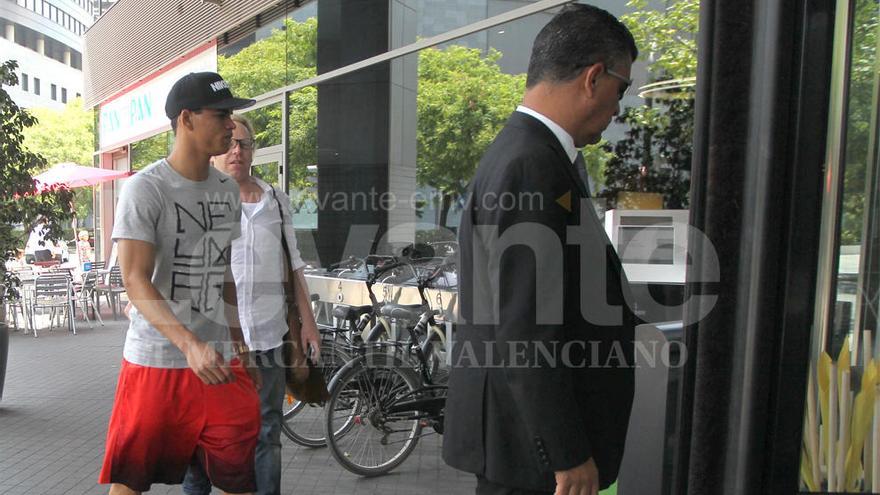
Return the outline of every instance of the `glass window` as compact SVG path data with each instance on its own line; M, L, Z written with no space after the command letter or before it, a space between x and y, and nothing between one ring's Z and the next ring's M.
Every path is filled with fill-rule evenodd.
M518 65L510 64L505 71L499 61L508 55L493 49L470 47L470 39L490 39L489 33L481 32L474 36L369 67L312 88L306 88L290 95L290 138L290 193L296 227L314 230L317 261L323 266L349 255L364 256L370 252L393 253L413 241L437 243L454 240L465 188L475 172L478 161L523 97L527 57ZM533 38L548 19L543 13L504 26L519 33L518 42L508 41L509 53L529 52ZM417 30L406 22L398 31L392 25L393 46L401 46L417 41ZM380 225L373 239L357 243L347 237L360 225ZM380 28L373 33L361 32L364 44L383 35ZM352 26L339 25L340 34ZM354 252L342 252L348 245Z
M26 73L22 73L22 77L21 84L22 90L26 92L27 91L29 90L29 81L28 76Z
M67 90L66 88L62 88L61 91L61 99L62 103L67 103Z
M554 13L543 12L390 62L376 65L319 87L305 88L291 94L288 155L290 195L300 228L318 228L321 209L330 209L329 201L354 190L406 196L407 207L386 214L382 222L414 223L410 238L450 237L458 223L463 191L485 149L521 99L532 39ZM239 40L218 47L218 70L237 92L252 97L317 74L317 36L320 2L312 2L280 19L273 20ZM656 173L639 191L655 193L662 207L686 208L688 203L692 99L654 102L656 120L673 121L652 145ZM520 2L500 0L470 1L425 0L417 13L406 9L390 12L391 25L376 31L375 40L362 30L361 43L367 46L381 39L385 46L399 47L521 6ZM624 179L604 180L606 165L615 155L612 142L626 138L621 126L611 131L608 145L586 149L591 177L614 193L625 188ZM259 149L281 144L281 105L271 105L246 113L254 122ZM340 60L320 70L325 71L356 62L362 50L345 50L329 46L326 58ZM343 92L344 81L356 81L360 94ZM330 23L342 39L356 26L340 26ZM624 105L641 104L642 100L632 95L625 98ZM633 137L629 148L643 150L644 143ZM672 156L664 151L675 146L684 150ZM611 7L615 14L622 14L623 6ZM384 86L373 81L392 80ZM332 31L322 35L334 38ZM382 133L390 127L391 136Z
M51 92L50 96L52 100L57 100L57 87L55 84L51 84Z
M150 164L167 156L170 152L171 147L173 143L173 134L170 130L131 144L130 148L131 166L131 170L134 172L138 171Z
M299 23L292 18L282 18L269 22L255 32L234 43L223 46L218 49L218 71L237 91L249 96L257 96L287 84L314 76L316 72L316 63L317 19L311 18ZM261 67L258 77L247 77L257 66Z
M41 93L40 83L40 79L36 77L34 77L34 94L36 95L40 95Z
M833 241L823 245L817 292L817 315L814 328L802 456L801 487L812 492L874 493L880 484L871 468L880 458L880 445L873 444L871 430L877 431L880 418L875 417L874 392L878 383L876 353L880 275L880 165L878 161L878 108L878 36L880 32L880 14L876 0L854 0L838 11L832 79L832 98L828 146L831 153L828 176L838 181L827 185L822 230ZM844 415L832 414L832 411L850 411Z
M282 145L281 113L281 104L278 103L247 112L246 116L250 119L254 126L256 146L257 149L270 147L270 146Z
M839 254L837 262L836 286L829 346L833 350L839 349L846 337L861 329L856 327L858 321L857 310L865 304L872 306L873 302L864 300L865 295L859 287L867 274L862 272L862 257L871 246L870 241L865 235L866 201L867 188L874 164L870 162L872 155L870 148L872 137L872 113L876 117L877 97L875 93L877 62L876 45L878 25L878 7L876 1L860 0L855 2L847 112L845 122L846 129L843 160L841 164L843 185L838 217L839 233Z

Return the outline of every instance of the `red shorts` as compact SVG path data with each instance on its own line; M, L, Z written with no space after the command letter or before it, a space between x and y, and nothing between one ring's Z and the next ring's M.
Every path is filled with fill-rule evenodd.
M181 484L190 462L199 462L215 487L230 493L255 492L254 455L261 421L259 399L253 383L246 371L237 360L233 360L231 368L236 378L231 384L205 385L191 369L170 369L139 366L123 360L109 425L104 461L98 483L118 483L136 491L148 491L152 483Z

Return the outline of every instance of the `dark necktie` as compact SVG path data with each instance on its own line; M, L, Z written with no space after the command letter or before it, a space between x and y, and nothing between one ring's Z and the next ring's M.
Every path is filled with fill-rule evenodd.
M591 197L590 182L587 174L585 161L582 153L578 151L576 158L573 164L584 186L584 190L586 191L587 197Z

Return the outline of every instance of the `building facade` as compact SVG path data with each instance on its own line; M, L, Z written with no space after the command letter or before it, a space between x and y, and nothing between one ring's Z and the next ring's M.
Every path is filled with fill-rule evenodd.
M562 2L550 10L533 7L541 2L510 0L394 0L341 2L337 0L200 3L160 2L148 9L140 3L121 1L86 34L85 101L99 113L101 164L135 171L166 154L172 141L169 124L161 114L167 83L154 81L167 72L212 66L231 82L236 91L261 101L247 114L258 123L259 146L254 159L260 175L294 193L297 226L305 233L301 242L310 260L323 267L345 257L411 242L423 232L434 229L441 203L433 189L418 181L418 169L429 154L419 133L419 62L425 49L444 50L453 47L474 49L484 56L491 50L498 50L497 71L512 78L523 78L533 38ZM103 241L106 245L115 194L113 184L102 190ZM618 15L624 13L624 4L607 0L598 4ZM342 70L346 75L321 82L310 81L322 73ZM349 204L341 210L320 207L335 199ZM518 95L503 105L504 118L518 103ZM149 117L129 113L135 107L156 111ZM429 46L406 50L422 39L437 39ZM365 43L339 43L353 32ZM442 229L457 224L452 201L451 213ZM643 100L631 93L623 104L638 105ZM130 29L136 24L156 26L147 33ZM398 201L393 207L377 205L379 197ZM207 51L214 51L215 65L204 65ZM641 65L634 72L637 85L645 80ZM120 31L131 33L126 39L109 41ZM363 232L352 234L351 225L370 226ZM170 43L152 44L153 38L174 39ZM248 68L255 65L266 68L265 74ZM394 57L395 50L408 52Z
M87 0L1 0L0 5L0 52L3 60L16 60L18 64L19 85L8 89L11 96L16 103L25 108L38 106L60 109L69 101L82 95L83 36L102 10L108 8L107 2L98 3Z

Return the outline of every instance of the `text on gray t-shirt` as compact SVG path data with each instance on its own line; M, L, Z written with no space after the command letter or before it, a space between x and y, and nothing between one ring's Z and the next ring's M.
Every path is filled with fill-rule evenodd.
M224 276L230 263L231 241L240 236L240 197L237 182L210 166L208 178L202 181L192 181L182 176L164 159L150 165L125 181L117 203L112 240L129 239L149 242L155 246L155 264L151 282L166 300L177 319L201 340L212 344L228 358L232 356L228 345L230 339L222 296ZM138 365L165 368L184 368L188 366L184 354L146 320L137 310L135 302L123 352L125 360Z

